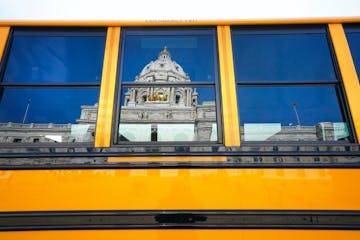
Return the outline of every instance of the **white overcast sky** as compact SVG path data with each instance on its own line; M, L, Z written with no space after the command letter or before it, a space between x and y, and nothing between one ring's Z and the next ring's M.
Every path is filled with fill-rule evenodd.
M120 21L145 20L222 20L269 19L296 18L341 17L360 17L360 0L215 0L116 0L7 0L0 0L0 21L25 20L106 20Z

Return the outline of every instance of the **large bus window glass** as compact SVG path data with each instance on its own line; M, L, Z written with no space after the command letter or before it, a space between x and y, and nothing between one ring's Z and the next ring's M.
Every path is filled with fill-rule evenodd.
M94 138L98 99L104 53L106 29L33 28L35 29L15 28L12 32L7 53L3 62L2 68L0 110L0 143L10 143L19 138L16 142L27 143L35 142L40 143L93 142Z
M340 90L339 81L336 75L327 38L327 33L325 27L293 27L288 29L280 27L254 27L232 28L232 34L239 114L241 125L241 135L243 141L346 141L350 139L348 127L340 101Z
M119 81L120 89L120 106L118 132L117 138L119 142L157 142L161 143L170 142L219 142L217 113L219 110L216 103L217 85L217 75L216 32L214 28L186 29L187 28L171 29L164 28L148 29L126 28L122 31Z

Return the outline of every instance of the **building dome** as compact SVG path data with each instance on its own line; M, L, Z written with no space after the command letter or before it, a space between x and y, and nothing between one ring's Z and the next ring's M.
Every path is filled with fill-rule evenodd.
M171 85L174 83L186 83L191 81L180 65L171 59L171 54L165 46L158 56L158 59L147 64L143 69L139 75L135 78L135 82L140 83L150 83L149 86L134 88L129 88L128 92L125 94L124 107L142 107L158 109L161 107L192 107L197 105L198 94L195 89L188 86ZM156 82L163 85L155 86Z
M174 82L189 82L190 80L188 75L184 71L182 67L177 63L171 59L171 54L165 46L158 56L158 59L147 64L143 69L140 74L136 77L135 82L155 82L159 83Z

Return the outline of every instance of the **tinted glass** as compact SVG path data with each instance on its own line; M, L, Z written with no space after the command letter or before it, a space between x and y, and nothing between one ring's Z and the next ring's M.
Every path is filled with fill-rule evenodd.
M235 73L237 81L252 82L287 81L298 81L302 82L321 81L335 81L336 77L325 33L314 33L308 34L304 33L288 34L285 29L282 34L276 32L269 32L267 34L249 31L243 34L240 30L233 30L232 38L235 69Z
M24 88L24 89L7 88L2 91L0 106L0 122L27 123L57 123L66 124L68 123L75 124L80 117L82 108L82 106L92 105L93 107L98 101L99 89L71 89L67 88L49 89Z
M162 49L167 48L171 55L171 59L181 66L183 70L189 77L191 81L214 81L216 68L214 51L215 47L214 36L214 30L198 30L194 31L186 30L147 31L130 30L126 30L123 35L123 52L122 81L133 82L137 76L141 73L145 66L152 61L156 61Z
M2 90L0 106L0 143L53 143L76 142L93 142L95 134L95 126L98 108L97 105L99 89L79 89L57 88L48 89L44 88L39 89L31 88L7 88Z
M345 29L348 42L351 52L352 56L356 69L358 76L360 76L360 27L356 28L358 29L349 29L348 31L346 27ZM353 31L356 30L358 31Z
M99 87L101 79L105 45L106 28L14 28L9 39L9 50L4 60L0 90L0 143L41 143L94 142L95 126L98 108ZM8 86L9 83L16 83L18 87ZM40 86L34 87L29 84L36 84ZM78 86L71 87L72 83ZM89 87L89 84L97 84Z
M214 88L206 87L197 88L182 86L164 86L160 87L150 86L148 87L141 87L123 88L122 95L119 130L119 141L126 141L149 142L163 142L210 141L218 141L217 130L215 100Z
M283 87L239 87L237 91L238 99L239 113L243 137L244 141L264 141L266 140L275 141L279 140L284 141L294 140L313 141L327 141L346 140L349 135L347 126L341 112L335 87L329 86L319 86L313 87L309 86Z
M105 36L21 36L15 35L12 42L4 76L3 82L10 83L44 83L48 84L55 83L100 83L101 77L105 43Z

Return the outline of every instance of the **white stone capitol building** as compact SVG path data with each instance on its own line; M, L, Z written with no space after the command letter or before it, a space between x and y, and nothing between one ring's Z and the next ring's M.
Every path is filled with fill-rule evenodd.
M134 87L128 88L123 100L120 113L119 136L119 141L135 141L139 142L160 141L217 141L217 133L215 103L214 101L198 104L198 99L199 95L195 88L187 86L181 86L182 83L189 83L191 80L179 64L172 60L169 52L166 47L159 53L158 59L147 64L138 76L135 78L134 83L139 83L154 84L146 87ZM76 120L76 124L30 123L0 123L0 143L4 143L61 142L94 142L96 118L97 119L98 104L81 106L81 111L80 118Z
M125 141L217 141L217 132L215 102L213 101L198 103L199 93L193 88L188 85L183 85L191 82L190 78L179 64L172 60L168 50L166 47L158 54L158 59L147 64L133 82L142 86L136 87L130 87L124 96L120 114L120 123L119 128L120 140Z
M179 64L172 60L168 50L165 46L156 59L147 64L140 73L123 91L119 116L120 122L118 126L118 141L123 142L179 142L200 141L205 142L218 141L215 101L199 101L201 95L191 83L190 78ZM30 123L0 123L0 143L69 142L93 142L98 109L98 103L94 105L82 105L80 118L76 120L76 124ZM279 123L245 123L241 129L241 138L246 141L265 141L269 140L276 141L332 141L348 137L348 132L345 123L337 123L323 122L312 126L283 126Z

